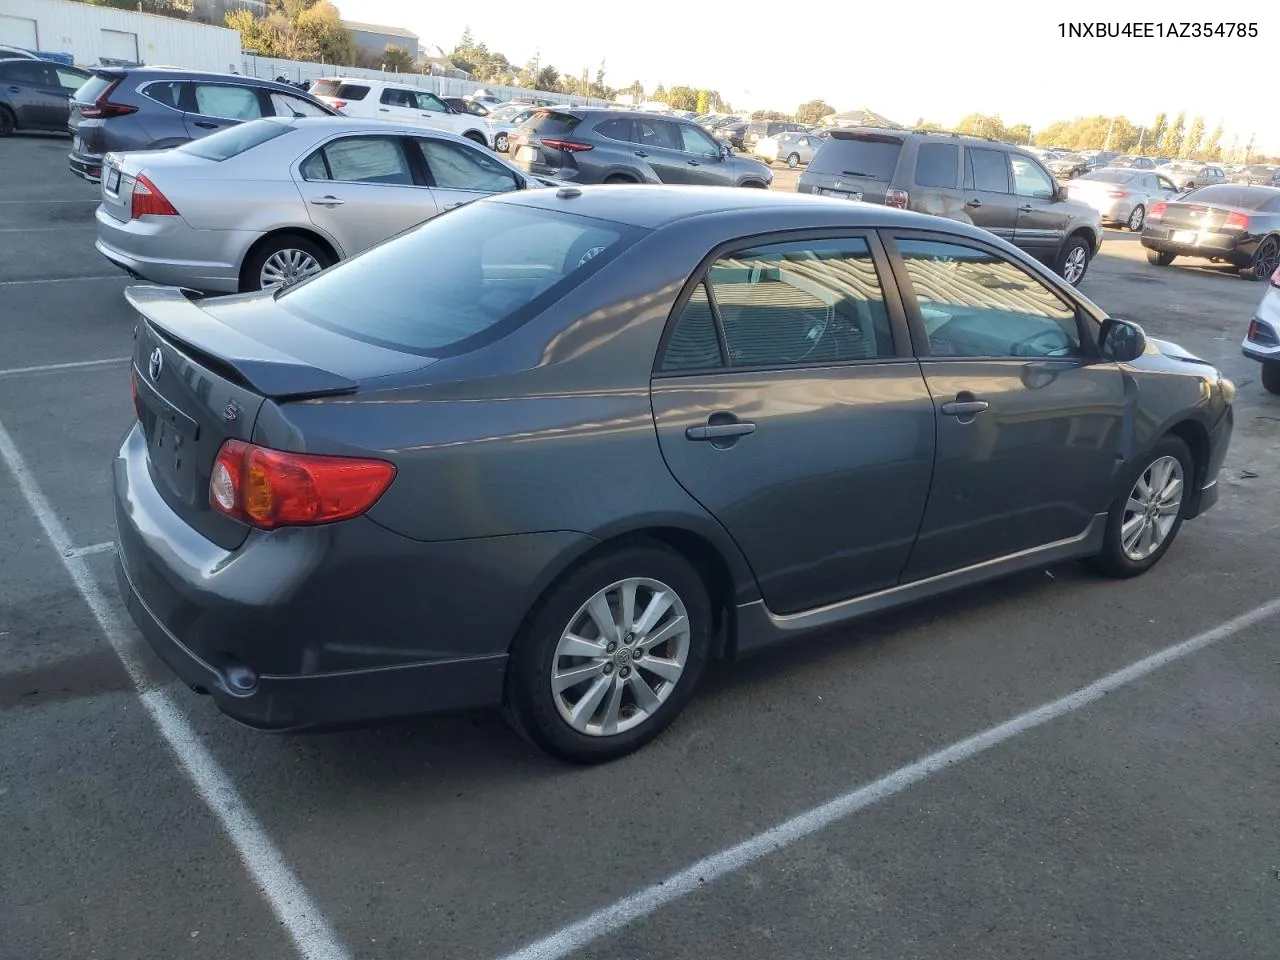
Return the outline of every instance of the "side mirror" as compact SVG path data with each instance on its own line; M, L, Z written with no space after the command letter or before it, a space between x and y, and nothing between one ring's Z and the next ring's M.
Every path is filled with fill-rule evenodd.
M1144 354L1146 347L1146 338L1143 329L1135 323L1114 318L1108 318L1103 323L1099 336L1099 348L1104 359L1117 362L1131 362Z
M719 152L722 159L731 157L733 153L733 147L729 144L725 143L720 145Z

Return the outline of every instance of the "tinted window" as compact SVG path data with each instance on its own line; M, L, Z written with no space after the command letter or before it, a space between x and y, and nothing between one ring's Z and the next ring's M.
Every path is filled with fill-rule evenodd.
M682 141L681 148L685 152L705 155L718 153L719 149L713 140L693 124L677 124Z
M159 82L148 84L142 92L149 98L168 107L183 111L184 81L169 81Z
M1024 269L998 255L967 246L929 241L897 240L928 336L933 357L1068 357L1080 355L1080 338L1074 310Z
M975 189L1000 193L1010 193L1009 171L1006 156L1002 151L977 148L966 148L966 182L972 182Z
M86 103L93 103L110 86L116 81L116 77L105 77L95 74L86 80L82 86L77 90L73 97L77 102Z
M1251 209L1258 209L1276 194L1273 188L1222 184L1208 186L1197 189L1186 195L1183 200L1193 202Z
M809 173L855 176L882 181L891 181L903 143L899 139L882 137L877 139L845 139L834 133L817 151L809 167Z
M596 126L595 132L603 137L617 141L629 142L631 137L631 120L619 118L604 121Z
M893 343L881 285L866 243L859 239L793 242L750 249L720 257L712 266L708 276L723 328L731 366L744 366L827 363L893 356Z
M378 101L389 106L408 108L417 108L417 92L398 88L383 88Z
M670 149L681 149L681 144L674 126L662 120L644 117L636 117L633 122L634 142L647 146Z
M1048 200L1054 196L1055 190L1053 179L1037 165L1029 159L1010 154L1010 164L1013 170L1015 181L1015 192L1019 195Z
M430 112L445 113L450 112L448 106L440 99L433 94L424 91L417 94L416 99L417 105L419 109Z
M315 80L309 90L313 95L330 97L350 101L359 101L364 99L370 91L370 87L366 85L343 83L337 80Z
M255 88L237 85L194 83L193 87L197 114L218 118L244 121L262 117L261 105Z
M922 143L918 151L915 174L915 183L920 186L927 186L947 188L956 188L959 164L959 148L956 144L933 143Z
M292 127L284 123L264 119L230 127L200 139L191 141L176 148L177 151L216 161L221 161L236 156L261 144L293 131Z
M416 140L435 184L440 188L495 192L515 190L518 185L515 175L499 161L482 151L447 141L425 138Z
M315 116L330 116L329 112L311 102L300 97L274 92L270 92L270 99L275 115L287 117L300 116L308 117Z
M322 149L328 165L329 178L339 181L374 183L393 185L413 185L413 177L397 137L368 136L342 139L329 143Z
M279 305L305 320L364 341L433 357L465 352L503 334L541 312L635 240L643 231L613 223L499 202L471 203L350 259L278 295Z
M699 283L694 289L667 343L661 369L667 372L674 372L721 367L723 363L714 318L704 283Z
M51 69L43 62L36 60L15 60L0 65L4 78L10 82L35 85L54 85L54 75Z
M536 134L540 136L555 138L563 137L571 133L582 120L578 117L568 113L546 110L539 110L530 117L521 128L523 132Z

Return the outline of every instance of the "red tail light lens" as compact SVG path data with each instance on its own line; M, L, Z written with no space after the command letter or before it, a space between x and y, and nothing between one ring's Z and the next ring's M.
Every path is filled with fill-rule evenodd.
M1151 206L1146 218L1149 221L1160 221L1166 212L1168 204L1164 201L1158 201Z
M117 79L109 85L91 105L80 105L80 115L84 118L96 119L117 117L136 113L138 108L132 105L113 103L109 98L122 81Z
M1129 195L1126 191L1118 190L1110 190L1107 195L1109 198L1116 199L1121 199Z
M1235 231L1247 231L1249 226L1249 220L1248 216L1237 211L1231 211L1227 216L1220 230Z
M885 205L902 209L907 209L908 199L908 192L901 190L889 190L886 195Z
M346 107L349 102L342 100L336 100L332 102L333 108L340 110Z
M210 479L209 498L214 509L243 522L262 529L323 524L355 518L370 509L384 493L396 475L395 465L379 460L301 454L279 451L236 440L227 440L219 450Z
M146 215L163 216L177 216L178 212L168 200L145 175L139 175L136 179L132 195L131 218L136 219Z
M593 145L573 141L557 139L544 139L540 142L546 146L571 152L583 152L593 149Z

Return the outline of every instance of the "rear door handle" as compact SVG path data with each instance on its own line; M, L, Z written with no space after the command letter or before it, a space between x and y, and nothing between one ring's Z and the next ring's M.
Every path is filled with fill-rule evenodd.
M645 152L641 151L636 151L634 155L638 157L645 158L649 155Z
M1034 208L1032 205L1029 204L1019 207L1020 212L1033 212Z
M214 122L206 121L194 121L194 125L201 128L210 129L217 129L220 125Z
M21 88L17 86L12 85L8 87L9 92L16 93L21 93Z
M689 162L688 160L688 165L693 166L698 166L702 165L698 161L694 160L690 160Z
M966 206L972 208L979 208L983 206L982 202L975 198L967 203Z
M737 438L754 433L756 429L756 424L752 422L734 422L713 424L689 427L686 431L686 438L693 441L713 441Z
M971 417L989 408L989 403L982 400L971 399L967 400L956 400L943 403L940 409L944 415L962 417Z
M389 112L389 108L385 107L380 107L378 112Z
M314 198L310 200L310 204L329 207L345 204L344 200L330 195L318 198Z

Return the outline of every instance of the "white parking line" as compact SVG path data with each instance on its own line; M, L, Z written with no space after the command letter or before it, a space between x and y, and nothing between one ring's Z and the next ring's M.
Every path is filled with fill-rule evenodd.
M69 230L84 230L97 229L97 223L87 223L83 224L69 224L62 226L55 227L33 228L26 227L22 228L0 228L0 233L23 233L48 232L59 232Z
M68 282L100 281L118 279L138 283L123 272L111 275L81 277L56 278L0 281L0 286L7 286L29 284L48 284Z
M726 875L743 868L865 808L893 796L947 768L981 754L1017 736L1089 706L1109 694L1179 660L1280 613L1280 598L1276 598L1216 627L1123 668L1069 694L960 741L863 786L798 815L762 833L701 860L658 883L630 895L501 959L506 960L560 960L585 946Z
M87 361L69 362L21 367L14 368L0 369L0 378L4 377L67 370L86 369L126 362L132 358L128 356L123 356Z
M131 648L132 641L84 558L76 555L68 534L4 426L0 422L0 454L74 584L138 690L142 703L200 796L219 821L281 925L287 930L301 956L307 960L348 960L352 958L229 777L199 737L164 688L152 686Z
M114 551L115 545L113 541L107 541L90 545L72 548L65 552L64 556L70 558L79 558Z
M7 200L0 200L0 205L5 204L64 203L87 203L97 204L101 202L100 197L80 199L39 199Z

